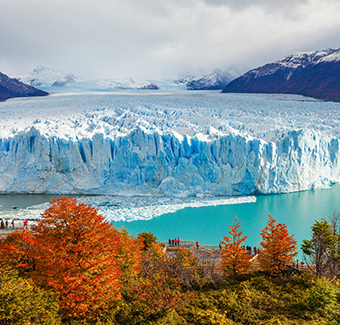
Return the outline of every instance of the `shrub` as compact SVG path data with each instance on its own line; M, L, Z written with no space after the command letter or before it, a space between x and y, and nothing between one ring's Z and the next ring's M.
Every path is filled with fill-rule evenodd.
M337 301L337 289L331 282L331 281L323 277L324 278L318 278L315 283L307 292L306 304L308 309L320 313L329 312L334 306Z
M60 324L60 319L58 315L58 309L57 297L53 296L51 292L43 290L35 286L31 280L23 279L18 276L18 271L8 268L0 268L0 324L23 324L27 325L40 324L53 325Z

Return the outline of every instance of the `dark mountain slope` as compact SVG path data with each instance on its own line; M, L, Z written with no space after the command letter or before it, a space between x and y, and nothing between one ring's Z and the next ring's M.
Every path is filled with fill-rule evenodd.
M16 79L10 78L6 75L0 72L0 101L4 101L10 98L19 97L43 96L45 96L49 94L45 91L39 90L31 86L25 84L21 82Z
M317 51L309 53L300 53L291 55L277 62L271 63L250 71L238 78L234 80L225 87L222 92L251 93L275 93L298 94L329 101L340 101L340 50L326 49L328 50Z

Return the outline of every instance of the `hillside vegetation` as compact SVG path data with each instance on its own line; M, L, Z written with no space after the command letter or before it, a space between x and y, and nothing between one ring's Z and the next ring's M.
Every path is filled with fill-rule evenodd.
M254 257L244 246L246 238L241 230L242 223L235 219L228 232L221 242L220 259L201 259L198 249L188 249L179 245L166 254L164 244L159 243L152 233L144 232L132 239L125 229L116 230L92 207L78 202L74 199L61 198L50 202L50 208L43 213L39 222L29 230L14 231L0 243L0 324L174 324L338 324L340 320L340 291L338 279L339 267L339 217L335 212L329 220L316 221L312 228L312 238L304 240L302 246L307 268L297 267L295 260L297 244L285 225L277 222L269 215L267 226L263 227L261 248Z

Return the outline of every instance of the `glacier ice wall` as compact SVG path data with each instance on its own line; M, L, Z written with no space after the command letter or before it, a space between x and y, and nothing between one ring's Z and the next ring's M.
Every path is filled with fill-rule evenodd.
M0 192L5 193L109 194L114 195L155 195L178 196L209 195L245 195L279 193L304 190L316 187L323 187L340 180L339 157L339 139L318 131L292 131L284 138L270 142L260 139L249 138L231 133L208 141L187 137L180 138L171 133L164 134L147 131L142 128L135 129L125 136L107 137L99 133L90 138L72 140L56 137L46 137L33 127L27 132L20 132L9 138L0 138Z

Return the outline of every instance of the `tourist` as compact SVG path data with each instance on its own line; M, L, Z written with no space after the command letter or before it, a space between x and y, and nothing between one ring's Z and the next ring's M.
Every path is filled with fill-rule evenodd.
M178 245L180 245L180 240L179 236L177 241Z
M172 247L174 244L174 239L172 239L172 242L171 240L172 243Z
M27 218L24 222L24 229L28 229L28 221Z
M168 243L169 241L169 246L171 246L171 239L169 237Z
M15 225L14 218L12 221L12 227L14 230Z
M196 248L199 249L199 243L200 242L196 241Z
M219 244L219 248L221 251L222 248L221 241Z
M5 228L5 225L3 219L1 219L1 223L0 228L3 229Z
M176 247L177 244L177 239L175 237L174 241Z
M5 224L6 229L8 229L8 219L7 221L6 219Z

